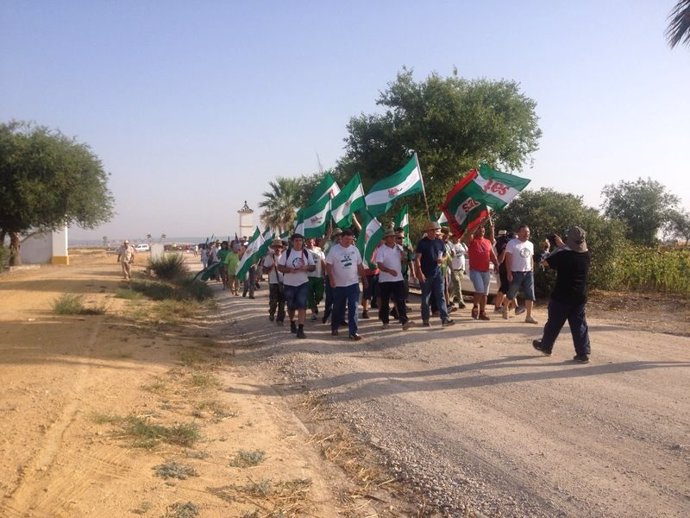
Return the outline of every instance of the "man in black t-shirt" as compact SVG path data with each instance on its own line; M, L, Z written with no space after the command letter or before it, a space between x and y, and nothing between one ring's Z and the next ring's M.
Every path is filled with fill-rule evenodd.
M591 351L585 309L587 298L587 282L591 259L585 240L586 234L581 227L573 227L568 232L565 245L558 235L554 237L558 248L543 261L545 265L556 270L557 274L556 284L551 296L548 308L548 320L544 328L542 340L533 340L533 347L546 355L551 355L553 346L566 320L568 320L576 352L575 362L588 363Z

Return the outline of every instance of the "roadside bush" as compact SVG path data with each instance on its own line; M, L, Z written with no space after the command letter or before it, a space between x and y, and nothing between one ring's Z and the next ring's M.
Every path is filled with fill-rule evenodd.
M143 294L147 297L157 301L168 300L187 301L192 300L200 302L212 297L212 292L210 287L205 283L189 277L177 277L175 283L159 281L133 281L130 288L135 291Z
M88 308L84 306L83 299L83 295L77 294L64 294L53 301L53 309L56 314L61 315L99 315L105 313L105 308L103 307Z
M159 258L149 259L148 268L155 273L156 277L162 280L174 281L187 275L188 273L184 263L184 256L181 254L174 253L176 254L164 254Z
M7 265L9 258L9 250L6 248L1 244L0 245L0 271L4 269Z

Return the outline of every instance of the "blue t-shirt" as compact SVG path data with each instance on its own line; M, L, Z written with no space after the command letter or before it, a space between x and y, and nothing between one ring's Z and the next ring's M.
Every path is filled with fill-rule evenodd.
M444 242L440 239L431 239L424 237L418 243L416 249L416 254L421 254L420 263L422 273L427 277L434 277L439 271L440 266L438 263L438 257L439 253L445 253L445 247Z

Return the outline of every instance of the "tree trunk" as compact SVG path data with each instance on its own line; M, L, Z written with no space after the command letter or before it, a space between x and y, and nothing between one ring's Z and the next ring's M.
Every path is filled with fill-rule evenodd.
M21 265L20 249L21 245L19 234L15 232L9 232L10 240L10 244L9 253L10 251L9 260L9 266L17 266Z

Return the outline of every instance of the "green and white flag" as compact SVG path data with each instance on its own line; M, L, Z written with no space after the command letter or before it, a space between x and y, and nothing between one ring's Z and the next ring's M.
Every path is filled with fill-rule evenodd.
M330 171L326 171L324 177L307 201L307 208L313 205L325 197L331 199L337 195L340 191L340 189L335 179Z
M404 205L394 220L394 229L402 228L405 235L403 241L405 245L411 245L411 241L409 235L409 212L408 205Z
M512 199L530 183L531 180L495 170L482 163L475 178L464 189L466 194L470 197L481 202L497 211L501 211Z
M331 206L331 199L326 196L319 201L305 209L301 209L297 214L298 222L295 232L301 234L306 238L321 238L326 232L326 226L329 220L329 214Z
M365 207L364 196L365 196L359 173L356 174L335 197L331 201L331 215L336 225L341 228L349 228L352 224L352 215L357 211Z
M357 240L357 247L362 255L363 261L370 268L375 268L376 264L373 258L375 250L380 244L384 234L384 230L379 221L365 210L365 220L362 224L362 229Z
M372 216L378 216L388 211L394 202L401 197L423 192L423 186L420 168L417 159L416 154L401 170L375 184L365 198L367 209Z
M236 274L239 279L244 279L249 269L260 257L259 250L264 241L262 236L258 227L256 227L255 231L237 267Z
M266 255L268 250L271 245L272 241L278 237L276 232L272 228L267 228L262 235L263 243L258 251L258 257L260 258Z
M444 223L448 223L448 220L443 212L442 211L438 217L437 217L436 221L439 225L443 225Z

